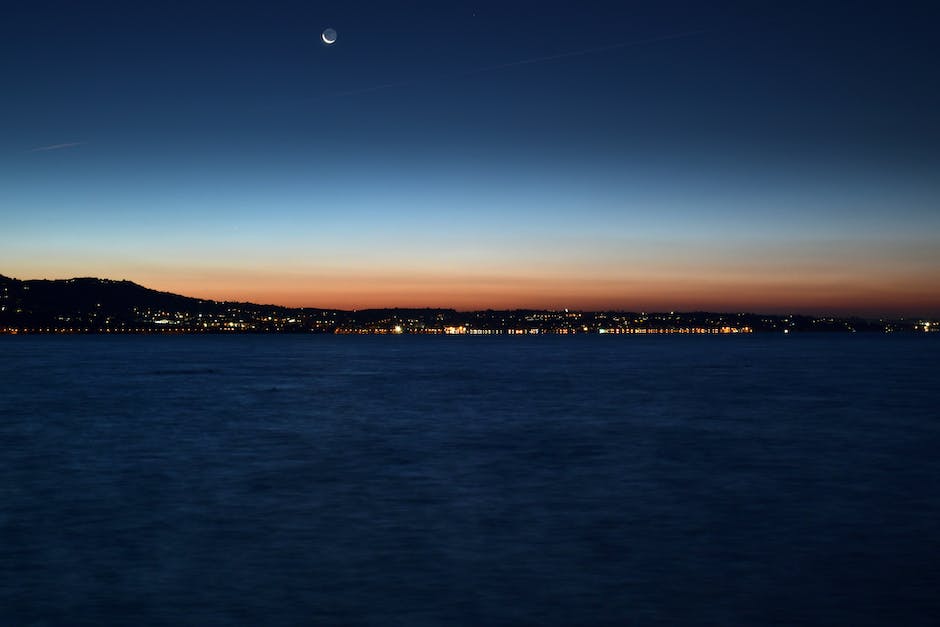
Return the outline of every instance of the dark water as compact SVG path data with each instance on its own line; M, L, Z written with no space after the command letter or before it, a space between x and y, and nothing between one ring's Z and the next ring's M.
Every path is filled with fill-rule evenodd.
M157 624L172 625L423 624L930 624L940 619L940 338L866 336L764 337L532 337L528 338L245 336L239 337L0 337L0 625Z

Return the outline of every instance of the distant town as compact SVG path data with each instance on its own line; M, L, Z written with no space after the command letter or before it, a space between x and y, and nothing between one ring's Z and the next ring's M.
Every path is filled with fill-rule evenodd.
M369 309L352 311L331 309L299 308L206 300L147 289L132 282L92 278L22 281L0 275L0 334L203 333L293 333L499 335L572 334L724 334L832 332L927 333L940 332L940 319L871 320L853 317L824 317L747 313L583 311L569 310L501 310L457 311L453 309Z

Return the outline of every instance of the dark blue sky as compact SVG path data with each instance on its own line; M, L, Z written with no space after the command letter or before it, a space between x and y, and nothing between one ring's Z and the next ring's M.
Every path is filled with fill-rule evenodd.
M91 274L130 279L190 294L326 306L372 305L710 307L883 312L938 312L940 253L940 90L936 76L938 10L925 3L792 2L442 3L64 3L28 2L5 8L2 24L0 154L0 273L29 278ZM338 43L326 47L318 37L326 26L338 30Z

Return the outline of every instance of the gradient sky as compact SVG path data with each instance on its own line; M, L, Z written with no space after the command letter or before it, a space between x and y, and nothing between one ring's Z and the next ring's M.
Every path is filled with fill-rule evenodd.
M4 7L0 44L0 274L22 278L108 277L193 296L319 307L444 306L462 309L518 307L653 310L735 310L881 315L940 315L940 87L936 67L940 10L929 3L788 2L224 2L31 2ZM318 37L326 26L338 30L338 43L326 47Z

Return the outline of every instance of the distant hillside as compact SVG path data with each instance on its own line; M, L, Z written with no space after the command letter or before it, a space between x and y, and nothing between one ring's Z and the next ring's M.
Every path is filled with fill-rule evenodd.
M17 324L65 326L88 326L99 327L105 321L119 325L132 325L141 320L152 320L162 313L185 313L196 317L200 314L216 316L222 312L233 307L256 313L269 310L273 313L288 311L283 307L221 302L193 298L146 288L133 282L93 278L78 278L58 280L19 280L0 275L0 323L13 326Z
M453 309L429 308L388 308L351 311L310 308L290 308L272 305L205 300L149 289L132 282L93 278L23 281L0 275L0 333L41 333L240 332L390 333L521 334L556 333L685 333L818 332L899 331L940 332L940 320L869 321L854 317L771 315L753 313L681 312L644 313L616 311L488 310L458 312Z
M10 299L18 306L33 313L48 312L59 312L63 307L82 310L100 307L111 311L124 309L142 305L157 308L182 308L197 307L206 301L149 289L129 281L120 281L92 278L76 278L64 280L32 280L24 281L0 276L0 289L8 290Z
M160 331L201 332L228 331L257 332L327 332L399 328L418 329L460 324L457 313L452 309L376 309L354 312L314 308L290 308L282 306L198 299L146 288L133 282L94 278L78 278L58 280L19 280L0 275L0 332L137 332Z

